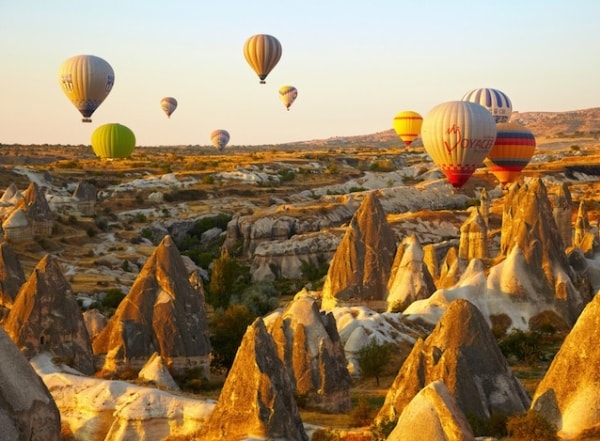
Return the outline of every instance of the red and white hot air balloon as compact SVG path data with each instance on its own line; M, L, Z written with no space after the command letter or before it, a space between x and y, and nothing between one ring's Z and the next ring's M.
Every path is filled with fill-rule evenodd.
M451 101L437 105L425 116L421 129L421 135L425 149L447 178L450 183L456 188L462 187L469 179L477 168L482 165L485 158L493 147L496 137L496 125L493 117L486 108L476 103L465 101Z

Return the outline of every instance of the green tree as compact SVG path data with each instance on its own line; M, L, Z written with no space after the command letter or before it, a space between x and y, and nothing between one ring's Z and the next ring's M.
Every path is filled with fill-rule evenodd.
M231 367L240 344L248 326L253 322L256 317L246 306L238 304L233 304L222 312L216 312L210 324L211 337L210 335L213 358L212 362L213 366L226 369L228 371Z
M357 357L362 377L365 378L375 377L377 386L379 386L379 378L384 371L391 358L393 346L391 343L386 343L380 344L376 339L372 339L369 343L361 348L358 352Z
M239 273L239 266L234 258L230 257L228 253L225 253L213 261L211 276L208 289L208 299L210 304L216 308L226 308L229 304L230 299Z

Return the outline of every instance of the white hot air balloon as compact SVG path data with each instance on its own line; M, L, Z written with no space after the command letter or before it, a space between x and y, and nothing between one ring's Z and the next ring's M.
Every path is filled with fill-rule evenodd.
M165 97L160 100L160 105L165 114L170 118L171 114L174 112L177 107L178 104L176 99L172 97Z
M512 113L512 103L508 96L503 92L499 90L491 88L480 88L469 91L460 100L478 103L487 109L493 117L496 123L503 123L508 122Z

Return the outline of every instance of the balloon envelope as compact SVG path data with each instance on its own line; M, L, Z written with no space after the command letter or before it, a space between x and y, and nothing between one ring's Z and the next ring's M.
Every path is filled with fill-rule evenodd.
M126 158L134 151L136 140L134 133L126 126L116 123L110 123L98 127L92 134L91 142L94 153L100 158Z
M273 36L265 34L256 34L247 39L244 45L244 55L247 62L260 78L260 83L265 84L265 79L278 62L282 53L282 48L280 42Z
M63 91L68 98L83 116L82 122L91 122L91 116L109 94L114 84L115 77L114 72L110 64L103 59L93 55L79 55L67 59L61 66L59 70L59 82Z
M220 130L214 130L210 135L210 139L213 144L219 151L223 151L229 141L230 137L229 133L225 130L218 129Z
M412 111L403 111L395 115L393 122L393 128L400 139L404 142L406 146L409 146L420 133L423 119L419 113Z
M282 86L279 90L279 96L282 102L286 108L288 110L298 96L298 92L296 87L287 85L289 86Z
M501 123L497 125L497 136L493 147L488 154L485 162L487 167L496 177L503 186L514 181L520 176L522 171L530 161L535 151L536 145L536 141L532 132L519 124L515 123Z
M171 114L174 112L177 107L177 101L175 98L171 97L165 97L161 99L160 104L162 109L169 118L170 118Z
M496 89L488 88L479 88L468 92L460 99L463 101L475 102L485 107L492 115L496 123L508 122L512 113L512 103L508 96L504 93Z
M465 101L453 101L436 105L424 118L421 130L422 139L427 152L446 176L451 184L456 188L462 187L481 164L493 146L496 136L496 125L489 111L479 104Z

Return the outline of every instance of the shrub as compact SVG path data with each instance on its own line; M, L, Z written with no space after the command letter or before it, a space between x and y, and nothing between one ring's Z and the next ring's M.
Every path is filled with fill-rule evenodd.
M526 333L520 330L515 329L506 337L499 342L499 347L506 358L513 357L520 361L524 361L531 364L535 362L543 359L543 352L539 345L540 333L535 331Z
M365 398L360 398L357 404L351 413L351 417L353 425L359 427L366 426L370 425L373 419L372 416L372 410L368 402Z
M117 308L122 300L126 296L119 289L115 288L108 290L105 295L100 304L105 308Z
M508 420L507 425L508 435L515 441L527 441L531 440L540 441L558 441L557 429L542 416L538 413L533 411L528 411L526 414L513 417Z
M240 344L248 326L253 322L256 316L244 305L232 305L223 312L215 312L212 320L209 325L211 332L210 340L213 351L213 358L210 364L214 367L223 368L227 370L231 367Z
M361 348L358 352L357 357L362 377L364 378L375 377L377 386L379 386L379 379L385 368L390 361L393 345L389 343L380 344L377 340L372 339L369 343Z

